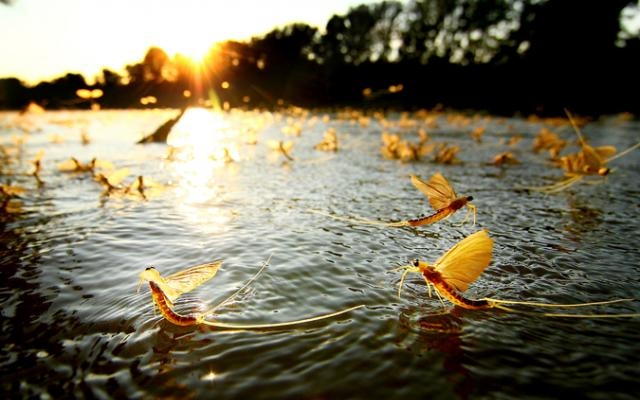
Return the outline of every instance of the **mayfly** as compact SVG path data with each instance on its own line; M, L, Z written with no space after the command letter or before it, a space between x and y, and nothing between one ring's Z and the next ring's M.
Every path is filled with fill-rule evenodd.
M605 146L593 147L587 143L569 111L565 110L570 121L578 137L581 148L579 152L566 155L559 158L559 162L561 166L565 171L566 178L557 183L545 186L529 188L532 190L547 193L553 193L561 191L568 188L581 180L587 176L604 177L608 175L612 170L606 165L611 161L624 155L640 147L640 142L634 145L616 155L616 148L613 146Z
M491 164L495 166L516 165L520 164L520 161L515 157L513 153L506 151L508 152L503 152L496 155L491 163Z
M205 319L216 310L228 303L241 292L263 271L267 264L266 262L257 273L236 292L207 312L196 314L182 315L173 310L173 302L180 296L198 287L215 276L222 263L219 261L195 266L163 278L153 266L148 268L140 274L140 282L149 281L153 301L156 305L165 319L176 325L185 326L205 325L219 328L236 329L264 329L286 327L313 322L337 316L354 310L364 306L360 305L335 312L298 320L267 324L234 324L212 321Z
M308 210L314 213L325 215L335 219L344 220L351 222L372 225L378 225L390 227L402 227L409 226L416 227L431 224L449 217L457 211L465 206L469 208L469 212L463 222L463 224L472 212L474 225L476 220L476 206L470 203L474 198L471 196L464 196L458 197L453 188L440 172L436 172L428 182L424 182L417 175L410 175L411 183L428 198L431 205L435 210L435 213L422 217L402 221L392 222L384 222L366 219L365 218L341 217L334 216L317 210Z
M42 150L39 150L35 157L31 162L33 165L33 170L31 174L36 180L38 184L39 185L43 185L44 181L41 179L40 174L42 170L42 159L44 155L44 150L40 149Z
M478 299L470 299L464 296L464 292L468 289L469 285L475 281L490 264L492 256L493 241L486 230L480 230L468 236L451 248L447 252L431 265L423 261L415 260L409 265L398 268L404 270L399 285L398 294L399 298L406 275L411 272L421 273L431 293L431 285L435 288L436 293L440 299L444 298L462 308L474 310L496 308L516 312L516 310L507 307L502 304L546 307L569 308L608 304L634 300L632 299L621 299L588 303L566 304L554 304L504 300L488 298ZM544 313L545 316L588 317L640 317L640 314L562 314Z
M338 150L338 140L336 130L333 128L329 128L324 134L323 140L315 145L314 149L322 151L334 152Z
M18 213L22 211L22 202L16 199L26 192L26 191L23 187L10 185L0 184L0 214L14 214Z
M84 173L88 172L95 176L96 172L96 169L105 169L109 170L114 168L111 162L102 160L98 160L94 157L88 163L83 163L74 157L72 157L69 159L64 161L58 165L58 169L62 172Z
M160 194L166 189L164 185L156 181L151 178L139 175L131 184L123 189L123 194L128 195L134 196L138 196L144 200L148 200L149 198Z
M427 225L441 220L447 218L458 210L465 206L469 208L469 212L465 218L465 220L469 217L469 213L473 213L473 220L475 225L476 217L476 207L470 203L474 198L471 196L464 196L458 197L453 188L440 172L436 172L428 182L424 182L417 175L411 175L411 183L428 198L431 205L437 212L428 216L409 220L407 221L408 225L415 226Z
M104 187L103 195L107 196L122 190L124 189L120 185L124 179L128 177L129 173L129 169L125 167L114 171L107 174L101 173L97 173L94 179Z
M284 141L268 140L267 143L269 147L273 150L278 152L284 156L288 161L293 161L293 158L290 153L293 147L294 143L293 141Z

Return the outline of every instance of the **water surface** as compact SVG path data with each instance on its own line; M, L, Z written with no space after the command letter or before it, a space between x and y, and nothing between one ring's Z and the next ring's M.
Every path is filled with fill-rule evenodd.
M558 303L588 302L638 296L639 284L640 151L611 162L614 172L599 184L580 184L553 196L519 189L552 183L562 177L562 171L551 167L546 153L533 154L531 142L544 125L573 143L575 136L571 129L523 119L471 118L463 123L444 114L432 117L388 115L386 120L346 118L344 113L276 113L236 111L219 115L190 109L170 140L179 149L171 154L165 144L133 144L178 111L155 111L48 112L36 115L0 114L0 139L8 153L2 164L2 182L26 189L1 216L1 352L2 391L8 397L111 397L248 398L411 398L634 398L640 390L637 371L640 364L639 319L578 319L507 313L499 310L469 311L441 305L417 274L409 277L400 300L396 293L401 274L392 270L414 258L433 262L463 237L485 227L495 242L492 264L469 289L467 296ZM151 264L164 274L216 259L225 260L216 277L177 302L180 310L206 309L226 298L250 278L270 256L269 266L255 282L216 317L223 322L264 323L304 318L364 303L366 307L340 317L290 329L236 331L172 326L155 311L146 285L137 293L138 274ZM440 170L460 194L473 195L478 211L477 225L460 225L465 213L425 228L385 228L348 222L308 211L317 210L339 217L356 216L384 221L401 220L432 212L425 197L409 183L410 173L426 178ZM386 129L416 141L419 128L427 129L431 139L461 145L460 165L438 165L428 157L410 164L382 158L380 134ZM146 197L107 195L90 174L60 172L57 165L73 156L86 163L93 157L130 170L123 184L130 184L139 174L166 187ZM593 145L610 144L621 150L639 141L640 122L612 116L589 124L583 130ZM341 146L335 154L313 149L330 126L336 129ZM640 301L585 309L589 313L640 313ZM522 164L503 167L490 165L493 156L508 149ZM269 147L269 140L294 141L290 162ZM31 174L31 160L43 149L41 186ZM469 134L477 126L487 127L479 144ZM287 134L296 123L300 126L301 136ZM515 134L523 139L512 147L506 143ZM83 131L90 137L90 144L81 144ZM225 163L223 148L234 161Z

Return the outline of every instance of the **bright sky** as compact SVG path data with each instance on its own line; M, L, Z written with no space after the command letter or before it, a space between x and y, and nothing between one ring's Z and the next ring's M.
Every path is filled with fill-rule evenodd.
M316 1L288 0L104 0L14 0L11 6L0 5L0 53L2 57L0 64L0 77L17 77L28 85L62 76L68 72L81 73L90 84L105 67L122 74L126 65L140 62L150 46L160 46L172 57L177 51L186 54L203 54L213 43L230 39L243 40L262 35L276 28L294 22L304 22L323 29L332 14L345 14L352 5L376 3L380 0L320 0Z

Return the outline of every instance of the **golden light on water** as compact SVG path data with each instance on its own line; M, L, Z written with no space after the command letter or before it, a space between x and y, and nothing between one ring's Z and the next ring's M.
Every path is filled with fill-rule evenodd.
M237 143L240 139L238 131L230 126L221 113L203 108L190 108L185 113L166 141L172 148L170 165L176 178L177 209L184 217L187 224L208 234L214 234L225 230L234 215L224 204L234 185L234 169L232 163L240 159Z
M211 382L214 381L217 376L216 372L210 371L209 372L201 377L202 380Z
M177 161L176 168L182 177L181 181L188 181L190 186L200 187L210 181L215 170L227 163L241 160L237 144L240 138L237 130L231 127L221 113L202 108L191 108L185 112L182 118L168 137L167 142L173 150L171 157Z

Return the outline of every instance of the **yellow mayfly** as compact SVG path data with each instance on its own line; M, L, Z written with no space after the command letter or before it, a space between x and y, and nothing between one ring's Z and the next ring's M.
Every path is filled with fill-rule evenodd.
M92 174L96 174L96 169L107 169L109 170L114 168L112 163L108 161L102 160L98 160L94 157L88 163L83 163L74 157L72 157L69 159L64 161L58 165L58 169L62 172L68 172L83 173L88 172Z
M400 297L402 288L406 275L411 272L421 273L430 290L432 285L441 301L443 297L452 303L463 308L473 310L495 308L516 312L517 311L502 304L537 306L536 307L572 308L608 304L635 300L633 299L620 299L587 303L565 304L559 304L539 303L485 298L476 300L464 297L463 293L468 289L469 285L475 281L489 265L492 257L493 241L486 230L480 230L466 237L451 248L447 252L431 265L424 261L414 260L411 264L396 269L404 269L399 285L398 296ZM545 316L560 317L590 317L594 318L613 317L640 317L640 314L564 314L544 313Z
M488 266L491 260L493 243L486 230L481 230L470 235L451 248L432 265L415 259L410 266L400 267L405 269L399 285L398 296L400 296L403 282L407 274L411 272L421 272L429 288L433 285L438 293L453 303L467 309L478 309L489 308L493 306L486 300L473 300L463 297L462 293L466 291L471 283L477 279Z
M103 195L107 196L108 195L124 190L120 185L124 179L128 177L129 173L129 169L126 167L124 167L106 174L104 173L97 173L94 179L104 187Z
M294 145L294 141L286 141L268 140L267 145L273 150L283 155L288 161L293 161L293 157L290 155Z
M155 284L161 290L169 305L173 307L173 302L183 294L191 291L198 287L215 276L223 261L214 261L214 262L197 265L178 272L165 277L161 276L158 270L153 267L146 268L140 275L140 283L145 280Z
M153 300L165 319L178 326L186 326L205 325L219 328L238 329L266 329L293 326L317 321L337 316L354 310L364 306L360 305L335 312L314 317L278 323L264 324L254 324L242 325L211 321L205 319L215 311L231 301L234 297L248 286L266 267L268 260L257 273L236 292L207 312L199 314L182 315L173 310L173 302L181 295L193 290L214 277L221 265L222 261L215 262L198 265L162 278L162 275L153 267L148 267L140 275L140 285L144 280L149 282Z
M474 198L471 196L464 196L458 197L453 188L440 172L436 172L428 182L424 182L417 175L411 175L411 182L415 187L428 197L430 204L437 211L429 216L408 220L408 225L415 226L430 224L448 217L464 206L469 207L469 212L464 220L468 219L469 213L473 213L473 220L475 225L476 215L476 207L470 203Z
M426 196L427 196L431 205L435 209L435 213L422 217L402 221L390 222L385 222L356 217L338 217L321 211L309 209L309 211L314 213L328 216L334 219L357 223L390 227L403 227L410 226L414 227L431 224L444 219L448 217L464 206L469 207L469 212L463 222L463 224L472 212L474 226L476 219L476 207L470 203L474 198L471 196L464 196L458 197L450 184L441 173L436 172L428 182L424 182L417 175L410 175L411 183Z
M606 164L613 160L622 156L640 147L640 142L634 145L616 155L617 149L613 146L605 146L593 147L587 143L570 112L565 110L570 121L578 137L581 148L578 152L566 155L559 158L559 163L565 171L566 178L557 183L545 186L529 188L532 190L547 193L553 193L561 191L568 188L581 180L587 176L605 177L612 171Z

